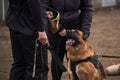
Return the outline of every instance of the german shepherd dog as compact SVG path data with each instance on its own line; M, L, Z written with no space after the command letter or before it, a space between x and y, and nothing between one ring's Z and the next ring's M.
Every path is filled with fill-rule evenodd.
M98 59L98 58L95 51L92 48L87 41L83 40L83 34L82 32L78 30L75 30L71 32L73 33L76 38L77 36L77 40L72 39L68 39L66 42L66 47L68 62L68 67L67 69L69 74L70 80L107 80L106 75L105 73L102 65ZM74 43L77 41L77 44Z

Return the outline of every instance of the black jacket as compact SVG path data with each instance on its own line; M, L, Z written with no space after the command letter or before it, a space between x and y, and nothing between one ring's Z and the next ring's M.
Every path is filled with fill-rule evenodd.
M89 33L91 25L93 13L94 10L93 5L93 0L46 0L46 1L45 3L50 6L59 11L60 13L61 18L60 19L60 29L66 28L67 29L79 29L83 31L85 33Z
M6 24L11 30L22 33L28 35L30 35L37 31L44 31L47 23L46 24L47 20L46 15L46 10L42 0L9 0L9 6L6 16Z

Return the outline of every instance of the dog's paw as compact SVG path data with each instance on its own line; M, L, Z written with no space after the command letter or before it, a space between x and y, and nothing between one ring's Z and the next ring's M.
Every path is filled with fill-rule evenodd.
M120 74L120 64L116 65L113 65L106 68L106 74L109 75L115 75Z

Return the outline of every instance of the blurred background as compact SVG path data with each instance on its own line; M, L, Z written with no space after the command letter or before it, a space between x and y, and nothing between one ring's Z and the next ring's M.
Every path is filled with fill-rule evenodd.
M88 40L91 45L95 51L101 55L119 56L120 56L120 0L94 0L95 11L93 19L93 22L91 28L91 32L90 36ZM0 0L0 80L8 80L9 76L9 72L11 63L12 63L11 46L10 41L8 28L5 25L5 16L8 6L9 5L7 0ZM104 67L105 68L111 65L120 63L120 58L113 58L103 57L99 57L99 58L102 63ZM108 76L108 80L120 80L120 76ZM62 80L67 80L67 72L65 72L62 77ZM50 63L51 57L50 53L48 63L50 68L51 61ZM50 70L49 72L49 80L52 80ZM66 66L66 58L64 61L64 65Z

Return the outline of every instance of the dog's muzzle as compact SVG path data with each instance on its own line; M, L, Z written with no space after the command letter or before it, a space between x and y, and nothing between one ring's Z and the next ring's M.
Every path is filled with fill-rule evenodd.
M81 43L78 41L76 41L72 39L68 39L66 42L67 45L72 46L76 46Z
M73 33L75 32L71 30L67 30L67 39L66 44L70 45L71 46L75 46L79 44L80 44L79 38Z
M66 41L66 45L67 44L71 46L75 43L75 40L71 39L69 39Z

